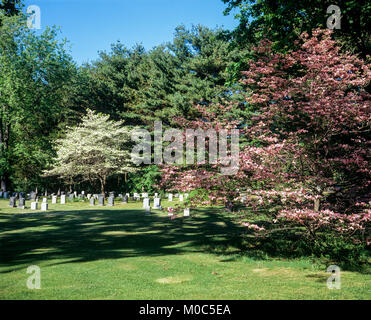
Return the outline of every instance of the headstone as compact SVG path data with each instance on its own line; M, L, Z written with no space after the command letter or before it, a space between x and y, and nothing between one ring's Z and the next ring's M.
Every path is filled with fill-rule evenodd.
M158 198L158 193L155 193L155 198Z
M179 196L179 201L182 202L184 201L184 197L181 193Z
M47 202L43 202L41 205L41 211L47 211L48 209L48 203Z
M161 199L159 198L154 198L154 202L153 209L161 210L162 209L161 204Z
M24 198L25 200L26 196L26 193L22 192L19 193L19 198Z
M110 196L108 199L108 206L114 206L114 196Z
M9 207L13 208L16 207L16 197L10 197L9 206Z
M126 195L128 198L129 200L130 196L130 193L126 193Z
M85 191L82 191L81 194L84 195L85 195Z
M38 210L38 202L31 202L31 210Z
M168 201L172 202L173 200L173 194L171 193L169 193L168 197Z
M126 194L123 198L122 202L124 203L128 203L128 197Z
M47 198L43 198L43 203L47 203Z
M143 208L150 207L150 199L149 198L145 198L144 200L143 198Z
M87 194L87 199L90 200L92 196L92 194Z
M148 205L148 207L145 207L145 215L150 215L151 213L151 209Z
M179 196L178 192L176 195L175 193L175 197L178 198Z
M21 197L20 196L18 207L20 209L25 209L25 198Z
M8 192L4 192L3 197L5 198L3 199L8 199L9 193Z
M134 200L139 201L140 199L140 195L138 193L134 193Z
M72 201L70 202L74 201L75 195L74 194L70 194L69 197L69 201Z
M0 192L0 198L4 197L3 196L3 192L1 190Z
M77 196L77 191L73 191L75 192L73 193L76 198Z
M58 197L56 196L52 196L52 204L57 204L57 201Z
M66 202L66 195L62 194L61 197L61 201L60 202L61 204L65 204Z
M115 197L115 192L109 192L109 196L111 197Z
M98 195L98 205L100 206L104 206L104 196L102 195Z
M93 197L91 197L90 200L90 204L91 206L95 206L95 201L97 200Z
M184 195L186 199L190 196L188 195L190 194L186 193Z
M184 216L190 216L190 209L189 208L185 208L184 211Z

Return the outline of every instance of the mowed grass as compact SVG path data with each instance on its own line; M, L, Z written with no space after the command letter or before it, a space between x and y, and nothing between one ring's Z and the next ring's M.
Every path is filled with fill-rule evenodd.
M238 243L242 230L227 214L222 214L211 208L204 208L191 217L170 220L165 212L153 211L151 216L145 216L141 203L118 204L114 207L90 207L88 203L72 203L64 205L49 205L50 210L46 212L12 209L8 207L8 201L0 200L0 299L122 299L126 300L147 299L358 299L371 299L371 278L369 274L345 271L341 273L341 290L329 290L325 284L329 275L326 271L327 266L306 258L293 260L273 258L262 259L241 255ZM27 266L36 265L41 268L41 290L31 290L27 288ZM214 251L218 246L224 247L223 254Z

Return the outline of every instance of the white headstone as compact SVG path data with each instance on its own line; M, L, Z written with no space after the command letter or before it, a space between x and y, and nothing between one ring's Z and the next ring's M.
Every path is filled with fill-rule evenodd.
M184 201L184 197L181 193L179 196L179 201L183 202Z
M60 203L63 204L67 203L66 202L66 195L61 195L61 199Z
M184 216L190 216L190 209L189 208L185 208L184 211Z
M38 203L36 202L31 202L31 210L38 210Z
M87 194L87 198L89 201L92 196L92 194Z
M41 204L41 210L43 211L47 211L48 209L48 203L44 202Z
M151 207L150 206L150 199L149 198L145 198L143 201L143 208Z
M168 201L172 202L173 200L173 195L171 192L168 196Z
M47 203L47 198L43 198L43 203Z
M148 207L145 207L145 215L150 215L151 213L151 209L148 205Z
M160 204L161 203L161 199L156 197L155 199L154 197L154 202L153 209L156 209L161 210L162 208Z
M57 196L52 196L52 204L57 204Z

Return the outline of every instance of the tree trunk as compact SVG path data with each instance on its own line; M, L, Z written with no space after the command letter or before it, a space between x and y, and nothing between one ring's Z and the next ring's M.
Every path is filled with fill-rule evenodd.
M3 192L7 191L6 177L5 179L5 177L1 177L0 184L0 190L5 191Z
M3 157L3 154L6 154L9 144L10 131L11 127L9 122L7 122L6 117L2 118L2 114L7 115L8 111L6 106L2 106L2 112L0 112L0 157ZM2 172L2 174L0 177L0 187L3 191L7 191L8 181L9 183L9 177L7 172Z
M100 180L101 188L101 193L104 197L105 195L105 191L106 177L103 177L98 180Z

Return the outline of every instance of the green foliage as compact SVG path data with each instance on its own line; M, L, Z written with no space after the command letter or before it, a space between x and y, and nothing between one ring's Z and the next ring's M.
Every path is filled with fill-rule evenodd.
M21 185L29 188L40 182L40 173L53 155L50 142L57 131L58 127L63 125L63 118L66 111L66 89L75 67L71 58L65 50L65 42L56 40L58 34L57 30L48 28L40 35L27 28L25 17L20 15L11 17L3 16L0 37L0 156L1 160L0 171L1 188L9 188L9 181L16 185Z
M334 233L327 232L322 234L318 237L318 240L311 244L307 247L308 251L309 251L318 257L324 257L329 260L342 266L349 267L356 267L361 265L367 263L367 251L365 243L356 243L351 240L353 239L346 238Z
M335 30L335 37L343 43L346 49L356 53L360 53L364 57L370 53L371 45L371 40L369 32L369 18L371 14L371 6L369 1L365 0L288 0L271 1L269 0L222 0L227 6L224 14L228 14L236 9L238 12L235 16L240 22L239 26L232 32L236 45L240 47L247 46L260 40L266 38L273 42L276 49L286 51L292 49L297 38L301 33L305 31L309 33L314 29L319 28L327 28L327 20L331 14L327 14L327 8L331 5L338 5L341 11L341 29Z
M82 81L77 81L74 91L76 95L73 104L109 114L114 119L124 119L129 126L151 127L154 120L162 120L165 126L172 125L172 117L183 115L192 118L197 116L192 104L200 104L207 105L213 101L220 102L229 96L229 90L225 85L229 75L226 71L227 67L238 61L241 55L237 50L230 50L229 42L225 40L224 32L218 29L214 31L202 26L196 26L189 30L180 25L176 29L174 40L170 43L158 46L147 52L139 45L129 50L119 42L111 46L111 53L101 52L99 59L92 64L81 68L79 77Z
M140 193L144 191L150 193L159 192L159 189L157 188L161 175L161 174L157 166L153 165L154 166L147 166L139 170L133 174L129 174L129 178L127 184L129 192L135 192Z
M23 5L21 0L0 0L0 26L1 28L2 22L1 12L7 16L13 16L19 14Z

